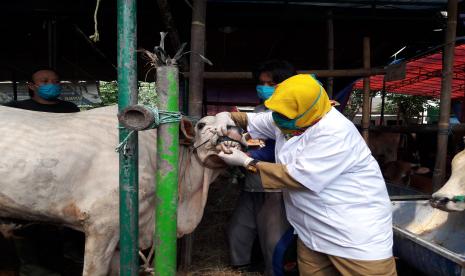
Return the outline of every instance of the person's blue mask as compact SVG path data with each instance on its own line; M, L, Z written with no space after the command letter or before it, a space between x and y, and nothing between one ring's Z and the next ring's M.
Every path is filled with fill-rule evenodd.
M275 90L275 87L271 86L259 85L256 86L257 94L259 98L260 99L264 101L271 97Z
M54 100L58 98L58 97L61 93L61 86L58 84L43 84L38 87L38 93L40 97L46 100Z

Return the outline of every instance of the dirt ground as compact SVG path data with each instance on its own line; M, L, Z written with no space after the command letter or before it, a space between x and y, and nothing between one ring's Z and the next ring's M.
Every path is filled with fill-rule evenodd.
M238 172L232 174L228 174L217 179L210 187L208 199L203 218L200 224L193 234L193 245L192 266L189 271L188 275L225 275L262 275L259 273L250 273L236 271L230 268L228 264L228 247L226 237L226 229L239 195L240 189L239 185L235 180L231 181Z

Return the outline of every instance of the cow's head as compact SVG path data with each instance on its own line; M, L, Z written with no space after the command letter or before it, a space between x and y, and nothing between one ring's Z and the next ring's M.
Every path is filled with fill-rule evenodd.
M433 207L447 212L464 211L465 209L465 203L462 197L465 193L465 150L455 156L452 161L452 173L449 179L440 190L433 194L430 202Z
M207 199L209 186L227 166L218 156L220 149L219 144L221 140L216 133L215 128L216 116L206 116L197 122L195 127L187 121L182 122L181 130L185 137L185 141L191 142L189 146L181 148L180 156L179 179L178 224L178 237L192 232L201 220ZM228 133L228 137L235 140L240 140L241 135L234 127Z

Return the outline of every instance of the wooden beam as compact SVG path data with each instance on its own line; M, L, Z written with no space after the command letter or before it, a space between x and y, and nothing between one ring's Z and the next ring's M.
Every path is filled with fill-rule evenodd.
M438 125L395 125L391 126L370 126L369 129L371 131L388 132L395 133L432 133L437 132L439 128ZM450 131L452 133L465 134L465 124L458 124L451 126Z
M318 77L324 78L329 77L360 77L376 75L382 75L386 74L386 68L367 68L369 69L360 68L358 69L347 69L325 70L299 70L298 73L301 74L314 74ZM203 79L223 79L221 80L232 79L236 80L243 79L252 79L252 72L203 72ZM189 72L183 72L184 77L189 78L192 76Z
M256 106L260 103L258 102L242 102L222 101L207 101L206 103L205 101L205 105L222 106Z

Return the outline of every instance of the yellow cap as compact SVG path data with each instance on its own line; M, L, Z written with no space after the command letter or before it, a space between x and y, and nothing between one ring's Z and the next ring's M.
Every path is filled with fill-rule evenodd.
M326 92L319 82L311 76L307 74L301 74L289 78L277 85L275 91L271 97L264 103L267 108L280 114L290 119L294 119L301 116L296 122L297 127L302 128L310 126L322 118L331 108L331 104Z

